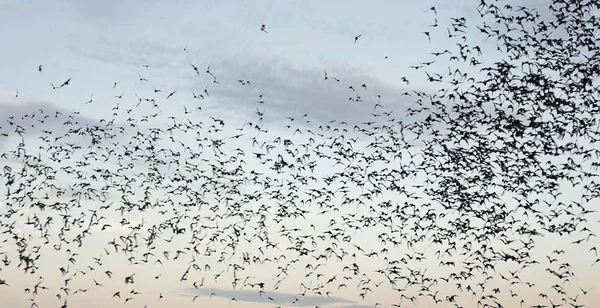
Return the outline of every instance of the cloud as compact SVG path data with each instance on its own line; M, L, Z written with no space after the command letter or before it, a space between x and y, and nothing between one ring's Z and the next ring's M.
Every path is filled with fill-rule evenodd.
M81 126L97 124L98 120L86 117L60 107L53 103L46 101L31 101L20 103L0 103L0 122L4 128L4 132L11 130L10 125L7 121L15 122L23 127L28 135L40 133L40 130L45 130L54 131L54 135L56 135L69 130L64 124L68 119L73 123L77 123ZM36 131L32 128L38 128Z
M387 83L373 75L368 69L344 63L314 64L308 67L292 65L295 61L284 56L272 56L245 54L233 60L229 57L196 57L190 50L190 55L185 54L182 46L167 46L163 43L150 40L141 40L125 42L117 38L99 36L93 38L75 37L71 44L72 50L81 56L101 62L124 65L142 71L142 65L149 64L149 68L143 68L143 77L149 80L148 86L186 93L191 98L191 91L201 95L206 88L211 95L201 105L214 101L221 114L238 114L246 112L252 113L258 108L267 109L267 114L272 113L297 116L307 113L313 120L324 121L335 119L339 121L358 122L372 119L373 107L378 103L388 110L393 110L397 113L401 112L415 99L401 94L416 88L401 81L400 76L396 84ZM208 65L220 84L214 83L212 77L205 72ZM99 44L93 48L86 47L89 39ZM200 76L193 70L190 63L198 67ZM246 85L239 84L238 80L251 81ZM328 80L324 80L324 71L328 71ZM260 99L264 104L257 104Z
M100 34L90 37L74 33L68 36L70 39L68 45L75 54L94 60L107 63L125 65L141 69L143 65L150 65L151 70L160 69L173 65L173 58L184 53L183 46L174 47L149 40L126 41L117 39Z
M183 291L183 295L194 296L198 295L211 296L209 295L225 298L230 300L233 298L240 302L244 301L247 302L266 303L281 304L290 304L298 299L293 305L297 306L334 305L334 304L353 303L355 302L337 297L316 296L299 296L295 294L275 292L266 292L261 296L258 290L227 290L215 288L202 288L198 289L192 288L185 288ZM270 296L273 300L273 301L269 299Z
M214 85L211 78L207 84L204 78L197 76L190 67L182 71L173 70L170 74L177 74L183 79L176 90L202 93L207 86L210 93L209 101L215 101L211 108L218 109L218 114L227 115L254 114L256 109L265 112L265 122L284 121L287 116L298 118L305 114L314 122L324 123L333 119L355 124L373 119L373 115L385 111L394 111L393 115L397 120L404 115L406 109L416 98L401 95L406 92L411 92L413 88L400 81L396 84L390 84L371 76L365 69L339 64L302 68L293 66L284 58L262 58L245 57L234 60L219 60L211 63L211 70L221 84ZM243 85L236 80L250 81L250 84ZM328 79L324 81L324 70L328 71ZM373 109L377 103L384 108ZM339 83L333 78L339 78Z
M33 10L29 8L12 3L8 3L5 1L0 0L0 11L17 12L23 13L28 12L33 12Z
M328 67L298 68L290 65L283 59L245 59L245 61L223 61L217 64L222 68L221 79L226 80L233 80L244 78L251 81L250 85L243 86L239 84L228 83L213 89L213 93L223 99L230 105L240 105L244 108L254 101L258 101L258 95L263 94L264 108L286 115L301 115L307 113L313 119L324 121L335 119L339 121L363 121L371 117L375 104L379 103L389 110L403 106L408 101L401 98L401 94L407 90L399 86L387 84L376 78L367 77L368 73L359 68L347 67ZM324 69L328 70L328 80L324 80ZM235 71L243 72L243 76L231 74ZM359 96L363 102L350 101L349 97L356 101ZM338 75L340 83L332 79ZM380 100L377 95L381 96Z
M26 145L36 149L45 142L39 139L43 136L48 138L46 142L54 143L56 137L67 136L70 143L90 145L92 136L89 132L82 135L77 130L85 131L89 127L98 127L99 131L94 132L94 136L101 135L102 131L111 135L110 139L103 138L107 142L118 142L130 135L117 133L128 129L128 125L118 118L110 124L106 122L114 119L108 119L104 121L85 116L78 113L58 106L52 102L44 101L30 101L19 103L0 103L0 150L15 145L25 139ZM24 131L22 138L16 131Z
M102 26L118 23L135 23L137 19L146 11L152 8L157 2L151 1L145 1L143 6L138 5L136 1L127 0L89 1L65 0L62 4L64 10L70 10L73 15L85 22L90 23L95 23Z

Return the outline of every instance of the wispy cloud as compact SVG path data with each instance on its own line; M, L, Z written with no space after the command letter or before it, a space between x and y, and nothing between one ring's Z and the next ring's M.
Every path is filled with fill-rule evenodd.
M231 72L243 72L247 79L251 81L251 85L232 84L216 87L213 92L231 105L246 107L254 101L258 101L258 95L263 95L263 99L268 105L269 110L288 115L292 114L299 115L307 113L315 120L327 121L335 118L339 121L358 121L370 118L375 104L379 103L393 110L402 106L405 101L401 98L400 93L409 89L398 86L391 86L375 78L369 78L367 74L359 68L345 67L317 67L302 69L293 67L282 60L256 59L248 59L242 62L225 61L218 63L219 67L223 68L221 77L225 80L235 80L240 78ZM324 81L324 70L328 70L328 79ZM336 76L340 76L340 82L335 81ZM252 109L258 105L252 103Z
M266 108L271 112L297 116L307 113L316 121L327 121L335 118L339 121L357 122L369 119L376 104L381 104L388 110L402 112L413 99L400 94L414 89L414 85L407 85L399 79L397 83L390 84L372 75L364 68L344 63L313 64L311 68L294 65L287 57L245 54L238 56L235 60L217 57L207 58L196 55L190 46L188 56L183 50L184 46L170 46L150 40L139 40L125 45L118 39L101 36L92 38L77 36L71 42L72 51L83 57L106 63L126 65L142 73L149 83L144 83L152 93L152 87L161 88L168 85L168 91L178 91L178 96L192 100L192 91L200 95L206 87L211 94L209 100L218 99L220 112L227 113L253 112L257 107ZM213 83L213 78L205 72L209 64L219 84ZM93 39L97 46L89 49L86 42ZM151 69L146 72L141 70L143 65L150 65ZM200 75L195 72L190 64L198 67ZM251 81L244 86L237 80ZM265 105L258 105L259 100L265 101ZM328 78L326 81L324 71L327 71Z
M239 302L271 303L276 304L292 304L296 306L334 305L336 304L355 303L352 301L336 297L316 296L302 296L290 293L270 292L265 292L263 295L259 294L259 290L229 290L214 288L203 288L197 289L191 288L182 289L182 295L193 296L215 296L225 298L230 300L234 299Z
M3 11L14 12L23 13L27 13L34 12L31 8L27 8L27 7L11 3L5 2L7 1L0 0L0 12Z
M52 131L55 136L62 133L64 134L70 128L70 125L65 125L66 120L75 125L84 127L87 125L98 125L98 120L87 117L61 107L51 102L45 101L30 101L32 102L8 103L0 103L0 127L4 127L4 131L10 130L14 130L9 122L13 122L21 126L25 129L27 136L36 136L43 130Z

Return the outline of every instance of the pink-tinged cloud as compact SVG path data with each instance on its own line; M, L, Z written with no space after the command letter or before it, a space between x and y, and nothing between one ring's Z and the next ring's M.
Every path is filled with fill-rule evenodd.
M6 1L0 0L0 12L3 11L15 12L28 13L34 12L35 11L30 8L29 8L22 6L17 5L13 3L7 3Z

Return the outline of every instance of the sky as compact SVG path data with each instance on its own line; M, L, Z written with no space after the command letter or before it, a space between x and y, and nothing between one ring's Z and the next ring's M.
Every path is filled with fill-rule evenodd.
M0 39L4 47L0 51L0 117L11 114L16 118L43 109L47 115L57 111L74 116L74 121L91 124L110 117L119 105L117 125L126 125L125 109L134 109L140 98L156 97L160 105L159 111L144 103L134 111L139 115L159 112L162 125L169 125L168 116L201 107L202 115L188 115L193 120L215 116L228 122L223 134L236 134L235 128L256 119L256 111L265 113L266 139L281 137L308 139L283 128L288 122L287 115L300 120L305 113L315 126L334 119L355 124L370 119L374 104L379 103L397 114L413 102L401 94L413 90L433 93L437 89L427 82L424 73L409 67L432 59L431 53L449 48L444 28L451 16L475 17L478 1L379 1L375 4L363 1L136 1L132 0L82 1L71 0L47 1L0 1ZM104 267L109 266L118 277L136 272L136 286L123 286L121 279L109 279L101 272L80 274L70 288L90 290L68 297L69 305L75 307L104 307L121 305L131 288L142 293L124 306L147 307L271 307L275 306L372 307L378 302L387 308L398 301L398 293L383 285L371 298L360 300L356 287L337 290L330 296L308 295L296 303L292 303L301 291L293 281L284 282L280 289L260 296L256 290L232 288L229 277L216 280L211 272L194 273L189 281L205 281L205 286L197 289L178 280L188 266L184 261L152 266L131 265L113 254L102 256ZM577 301L590 307L600 304L600 291L593 286L600 285L600 264L590 267L595 258L587 251L593 244L582 247L567 246L573 238L548 238L533 251L543 259L554 249L566 249L565 260L579 270L574 291L579 287L592 290ZM20 291L38 281L10 267L0 271L0 279L6 279L11 287L0 286L0 307L30 307L29 295ZM55 264L66 264L64 255L48 249L44 254L40 273L54 290L39 295L35 302L41 308L64 303L56 298L62 278ZM131 230L117 225L123 217L116 215L107 217L114 226L110 231L91 235L86 250L79 252L83 259L103 255L100 245ZM250 275L271 280L279 267L275 264L248 270ZM382 248L372 241L377 229L372 234L357 232L353 235L356 242L375 249ZM540 287L550 283L543 266L527 272ZM486 49L483 58L492 62L498 56L492 43L480 37L474 39ZM161 221L157 212L141 217L136 213L123 215L133 223ZM312 214L310 221L298 221L298 226L326 226L331 219ZM341 271L342 264L327 264L324 276L333 276ZM34 150L41 144L33 131L27 135L27 146ZM227 142L231 150L252 144L247 139ZM370 270L384 265L364 259L355 261ZM50 119L45 127L65 131L61 121ZM391 252L389 258L415 253L405 247ZM523 287L519 296L534 301L538 295ZM305 274L303 262L289 280L300 279ZM347 98L362 95L366 104L351 104ZM178 139L193 143L193 133L178 135ZM316 175L327 175L335 166L317 169ZM565 187L566 197L577 196L579 192ZM70 79L70 86L57 90L52 88ZM444 70L446 63L433 63L430 68ZM433 259L431 271L444 272ZM127 142L129 136L118 136L113 142ZM218 82L204 72L209 65ZM206 94L205 99L195 100L191 94ZM254 249L251 243L241 243L241 249ZM417 307L434 307L431 302L421 302ZM0 145L2 149L17 141L12 139ZM434 30L431 26L436 16L440 26ZM174 91L173 99L165 100L161 97ZM431 31L431 42L424 36L423 31ZM217 260L205 259L202 264L212 264ZM120 299L111 295L118 291L123 294ZM191 65L198 66L200 74L196 74ZM176 251L176 239L169 249ZM427 10L435 5L437 14ZM465 305L473 304L466 295ZM98 205L88 201L90 209ZM246 86L237 80L250 81ZM14 167L19 163L3 162ZM324 81L325 70L330 80ZM141 163L136 169L145 170ZM103 287L95 284L90 275Z

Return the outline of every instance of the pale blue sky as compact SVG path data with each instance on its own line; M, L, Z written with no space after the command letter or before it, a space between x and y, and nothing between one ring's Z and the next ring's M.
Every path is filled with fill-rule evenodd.
M423 32L434 22L434 13L423 13L432 3L387 1L372 5L363 2L275 1L209 1L205 2L183 1L170 2L146 1L142 5L136 1L61 1L55 2L23 1L3 10L0 25L4 29L2 38L5 43L0 55L3 60L2 88L9 96L19 87L24 95L48 97L50 86L73 76L72 86L68 97L52 100L58 105L73 108L88 100L95 87L95 99L102 99L102 89L118 81L122 84L109 94L120 95L125 88L124 98L149 85L137 83L137 72L150 79L157 88L168 83L169 89L202 91L206 85L223 95L236 95L212 86L210 76L203 74L200 83L188 63L193 63L203 72L210 63L213 72L223 81L221 89L233 86L239 91L236 79L251 80L255 85L253 90L265 94L281 88L288 104L304 98L321 99L330 97L332 89L303 89L301 93L294 93L300 78L304 82L320 82L324 69L333 77L338 76L348 85L370 81L374 90L382 94L406 90L399 86L402 77L415 74L408 66L423 61L423 47L436 52L442 45L429 44ZM459 10L457 6L445 7L437 4L440 17L470 14ZM44 74L31 76L39 64L44 64ZM264 22L269 33L258 31ZM357 45L353 44L354 36L362 34ZM412 87L419 87L419 80L413 79ZM93 106L84 111L98 114ZM151 65L152 70L144 70L143 64ZM189 56L182 51L187 44Z
M457 47L447 45L446 28L449 16L473 17L479 0L376 1L162 1L150 0L92 1L82 0L32 1L0 0L0 120L6 113L21 115L41 108L46 110L79 111L78 121L91 123L112 114L111 108L118 102L124 108L130 108L139 102L136 97L156 97L164 114L180 114L184 105L192 109L200 105L206 113L240 124L251 118L262 93L272 134L292 134L279 128L287 115L299 117L306 112L316 121L369 119L377 94L381 94L381 104L397 112L411 102L399 94L410 90L433 91L422 72L409 67L435 58L429 54ZM255 302L256 296L230 290L220 292L219 296L206 297L208 288L231 288L230 277L221 278L224 282L212 283L214 273L197 275L189 280L206 279L207 290L196 293L201 296L192 305L189 284L179 284L179 275L187 267L186 263L165 265L166 269L129 266L113 256L106 256L105 264L114 263L114 270L123 269L123 274L138 271L140 276L136 289L143 294L125 306L154 307L234 306L228 296L238 296L240 307L274 307L269 301ZM76 295L69 298L72 307L112 307L123 302L110 296L118 290L126 294L129 290L106 279L101 272L91 274L109 290L96 291L89 276L80 287L90 289L85 297ZM336 290L334 299L320 299L315 295L305 300L306 305L331 305L339 294L335 307L371 307L380 300L387 307L398 300L397 293L386 289L362 302L357 296L357 288ZM21 290L31 283L8 278L11 289L0 287L0 294L12 294L0 297L1 307L27 307L31 304ZM279 305L293 305L289 302L298 292L296 283L282 286ZM587 252L573 249L570 261L588 270L591 256ZM597 284L599 264L594 270L580 272L580 282L591 287ZM368 104L348 104L352 85ZM128 231L115 228L112 233L99 235L94 239L101 243ZM52 265L42 271L48 281L62 278ZM53 291L38 298L37 304L58 303ZM369 234L356 234L356 241L378 247ZM439 28L434 32L430 27L436 15L425 11L433 5L437 8ZM541 257L560 246L557 242L549 240L540 253ZM44 257L46 264L65 261L50 250ZM495 47L480 37L478 43L488 48L487 59L493 59ZM193 100L191 93L202 94L205 89L211 94L204 101ZM323 83L323 69L341 82ZM582 303L600 302L600 293L591 293ZM50 84L58 85L72 77L70 85L55 92ZM324 272L333 275L343 267L336 263ZM221 84L214 84L212 77L204 73L208 65ZM435 62L431 68L444 70L448 64ZM277 269L276 265L266 270L256 269L256 276ZM81 254L100 255L104 251L91 249ZM410 251L398 250L389 255L401 257ZM177 90L173 100L164 101L164 96ZM428 42L422 31L431 31L432 43ZM311 217L316 222L328 223L329 218ZM250 80L251 85L241 86L237 79ZM304 275L304 264L299 264L297 276ZM532 271L531 276L544 275L543 269ZM189 64L195 64L201 73L198 77ZM164 91L157 95L153 94L154 87ZM150 222L161 219L155 216L146 218ZM403 75L410 80L410 85L402 82ZM262 24L266 25L266 33L259 31ZM138 74L150 81L141 83ZM366 268L382 265L364 263ZM368 85L368 90L359 89L363 83ZM43 65L43 73L38 73L38 65ZM162 272L161 281L153 278ZM360 34L359 40L354 45L354 37ZM93 103L84 104L93 95ZM132 221L139 222L140 217L131 217ZM2 271L0 279L11 271ZM327 173L327 166L317 172ZM165 298L157 300L161 291ZM245 295L249 302L241 303ZM152 110L144 104L141 109ZM110 217L116 223L120 218Z

